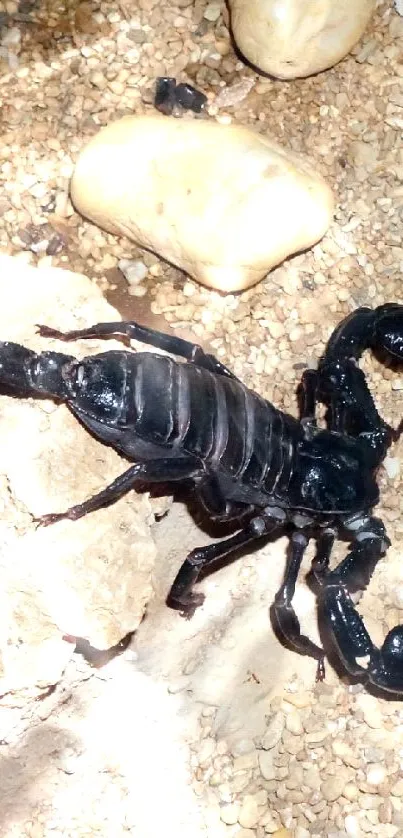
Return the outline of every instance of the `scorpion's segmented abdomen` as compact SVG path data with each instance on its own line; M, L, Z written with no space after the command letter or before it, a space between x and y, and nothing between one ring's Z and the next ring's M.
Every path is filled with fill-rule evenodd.
M293 453L292 439L299 425L296 421L277 410L262 398L236 380L212 373L193 364L178 363L169 357L150 353L133 355L127 386L127 399L132 400L129 422L140 437L152 443L177 448L198 457L214 470L220 470L248 485L261 488L268 493L288 481Z

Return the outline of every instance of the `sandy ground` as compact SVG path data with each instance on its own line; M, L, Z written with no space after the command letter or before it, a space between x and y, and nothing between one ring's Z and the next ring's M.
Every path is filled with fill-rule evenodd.
M2 100L1 141L0 250L34 263L67 266L91 276L126 316L166 326L208 345L247 383L279 407L296 414L295 388L302 368L317 360L334 325L357 305L377 305L389 300L401 302L403 165L401 95L403 23L390 2L381 2L371 27L353 53L333 69L313 78L286 83L257 76L235 56L228 35L226 10L217 4L186 0L162 5L155 2L52 5L3 2L0 96ZM369 695L360 685L349 686L329 667L325 685L314 685L314 664L283 649L272 635L267 610L283 572L286 543L283 539L205 579L206 605L189 624L164 608L163 598L186 550L209 540L179 503L154 530L160 550L155 576L156 596L130 650L98 672L77 659L65 692L27 728L8 735L1 752L1 836L133 835L148 838L167 833L215 838L260 838L269 833L281 838L403 836L403 713L400 703ZM243 294L224 297L200 287L154 257L87 224L72 211L67 198L68 181L79 149L100 127L120 115L150 111L155 76L163 74L190 81L206 92L213 107L216 93L228 87L234 103L209 116L250 125L310 157L334 189L337 205L334 223L321 243L271 272L261 284ZM391 450L392 463L378 475L382 501L376 512L383 517L393 544L359 605L376 643L402 619L401 520L401 442ZM396 426L402 415L402 375L366 356L362 362L382 416ZM296 603L304 625L315 638L315 608L302 573ZM125 257L145 265L144 279L130 290L116 266Z

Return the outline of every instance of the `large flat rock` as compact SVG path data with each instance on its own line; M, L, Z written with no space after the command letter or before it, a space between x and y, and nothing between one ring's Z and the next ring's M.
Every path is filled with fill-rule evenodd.
M66 406L43 400L13 398L3 395L1 399L0 422L0 482L1 486L0 527L1 598L0 611L0 694L24 690L32 694L57 681L75 646L62 640L64 634L86 637L97 648L108 648L138 626L151 595L151 576L156 550L150 530L152 507L148 494L131 492L115 504L75 522L65 521L46 528L36 528L31 516L65 509L103 488L129 466L115 451L92 438L72 415ZM88 278L58 269L35 269L3 255L0 259L0 335L2 340L13 340L37 351L48 349L66 352L66 344L42 338L35 332L35 323L43 322L65 330L120 317ZM80 357L105 349L105 342L82 341L70 345L67 351ZM107 348L117 348L118 344L108 341Z

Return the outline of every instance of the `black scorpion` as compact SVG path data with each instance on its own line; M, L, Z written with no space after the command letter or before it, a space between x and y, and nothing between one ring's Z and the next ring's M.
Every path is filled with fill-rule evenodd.
M295 651L312 656L318 663L317 678L324 678L324 651L302 633L292 602L301 562L310 537L317 540L317 550L311 569L318 591L318 603L338 654L349 674L384 690L403 695L403 624L390 631L380 649L374 646L350 595L366 588L378 561L384 556L390 543L382 521L371 514L380 497L375 476L391 442L400 435L380 418L357 360L368 347L403 362L403 305L388 303L373 310L363 307L353 312L335 329L316 370L304 371L300 392L301 421L281 411L240 382L230 370L196 344L129 322L106 323L64 333L45 326L38 327L41 335L68 341L85 338L110 338L135 339L187 360L181 363L166 355L126 351L108 351L78 360L70 355L49 351L38 354L13 342L0 342L0 389L9 395L50 397L64 403L91 433L136 463L99 493L64 512L45 515L37 520L45 526L64 519L77 519L120 498L139 483L154 484L191 480L197 497L213 520L239 521L239 531L224 540L192 551L181 566L167 598L167 604L189 618L203 602L203 595L192 590L202 571L221 557L263 537L289 532L290 551L283 583L272 606L272 614L285 643ZM332 571L328 565L335 538L340 534L351 541L349 554ZM318 426L315 414L318 401L326 405L328 430Z

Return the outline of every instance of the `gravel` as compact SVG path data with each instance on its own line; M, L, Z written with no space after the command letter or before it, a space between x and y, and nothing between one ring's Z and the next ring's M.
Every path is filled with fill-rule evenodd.
M235 56L228 35L226 8L221 3L184 0L159 5L155 0L140 0L135 8L128 2L49 6L33 4L23 16L13 0L0 4L6 25L1 30L0 58L2 114L0 229L0 250L34 264L62 266L86 273L109 294L114 290L108 274L119 266L127 278L120 283L136 314L137 297L144 296L155 319L184 335L192 334L261 394L296 416L295 388L303 366L315 364L334 325L357 305L375 306L391 299L401 302L403 183L401 64L403 29L401 2L380 2L372 26L350 56L325 74L288 83L258 76ZM124 114L149 112L156 76L169 75L196 85L209 96L209 118L246 124L309 156L334 189L338 201L334 223L325 238L308 252L289 259L252 290L225 297L201 287L155 257L90 225L75 214L68 198L68 183L79 149L102 126ZM277 689L265 697L265 728L261 736L233 749L214 733L218 710L197 703L198 729L191 743L191 785L208 825L198 833L195 823L184 833L212 838L301 838L375 835L382 838L403 836L402 725L403 705L367 694L360 685L349 687L328 667L326 685L315 685L309 660L304 676L287 677L276 671ZM138 835L119 752L113 749L114 767L101 760L98 767L88 742L88 756L71 748L61 757L48 753L53 804L45 803L41 794L32 794L0 830L2 836ZM385 520L392 546L358 605L375 638L402 621L401 541L403 537L402 444L396 443L379 474L381 501L378 512ZM365 355L362 364L383 417L396 427L403 413L402 383L397 373ZM182 700L181 713L195 711L187 676L170 677L170 701ZM150 832L141 831L141 838L160 836L162 821L157 816L158 787L146 813ZM92 696L93 713L102 699L102 681ZM346 545L337 545L335 560L340 560ZM84 789L89 805L77 806ZM133 713L142 713L133 694ZM77 707L77 731L84 724Z

